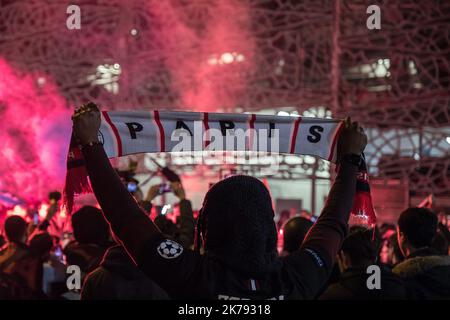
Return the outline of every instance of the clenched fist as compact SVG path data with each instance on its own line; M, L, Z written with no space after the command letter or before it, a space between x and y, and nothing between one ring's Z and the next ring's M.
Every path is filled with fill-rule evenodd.
M101 122L101 118L99 109L97 105L91 102L90 102L76 109L72 117L73 125L73 132L76 138L81 145L84 145L93 142L98 142L98 134Z
M356 122L352 123L350 118L346 118L344 122L344 126L341 132L339 137L337 153L339 162L342 157L347 154L353 154L360 155L364 150L367 144L367 137L362 127Z

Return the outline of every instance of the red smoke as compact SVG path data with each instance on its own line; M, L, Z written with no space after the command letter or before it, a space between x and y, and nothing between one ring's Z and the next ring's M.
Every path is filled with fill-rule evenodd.
M186 13L183 5L177 5L177 1L150 1L146 9L151 18L148 28L143 28L141 41L157 48L156 52L168 75L171 88L180 104L172 107L201 111L231 110L235 108L246 90L248 75L254 68L255 44L251 32L248 4L237 0L213 0L206 2L193 2L192 6L198 6L200 17L196 20ZM27 70L26 62L35 59L26 52L7 57L11 64L0 58L0 192L7 191L28 201L43 198L51 189L61 189L65 175L65 161L71 128L70 111L65 100L49 75L30 72L24 75L12 67L15 60L22 70ZM76 46L65 48L65 57L73 55L69 51L85 52L86 56L80 61L100 64L98 51L94 51L91 57L89 49L106 36L111 41L117 41L118 52L114 57L107 49L105 54L111 61L123 63L123 78L138 79L148 77L138 77L142 73L160 72L140 64L139 60L127 59L126 50L121 47L120 42L129 32L130 25L116 26L114 37L100 33L94 36L88 32L70 34ZM132 92L144 86L136 80L130 82L121 78L118 99L124 101L123 105L111 106L103 94L97 100L106 108L130 109L127 97L121 97L121 93ZM65 30L51 29L48 39L58 39ZM65 87L71 88L60 75L64 70L53 75ZM87 78L86 69L76 70L74 77ZM54 63L45 56L42 61L50 65ZM93 7L85 10L97 10L101 13L102 7ZM123 6L130 6L131 1L122 1ZM73 53L75 66L79 56ZM32 10L24 5L22 11ZM94 28L92 24L82 28ZM49 68L51 73L58 68Z
M247 74L253 70L254 64L255 43L250 31L250 24L249 9L245 3L235 0L213 0L203 7L208 12L198 21L193 21L183 15L183 6L174 6L168 1L151 2L149 9L154 17L154 23L160 27L152 36L161 47L165 57L165 63L170 73L172 81L171 85L179 93L182 106L191 110L202 111L234 110L240 98L245 95L247 83ZM196 28L198 23L202 24L201 31Z
M0 119L1 123L0 136L0 191L7 191L29 201L33 201L45 197L48 192L54 189L61 189L65 172L65 161L71 129L70 120L70 111L65 106L64 99L59 96L56 86L52 84L48 76L34 74L21 76L1 58L0 60Z

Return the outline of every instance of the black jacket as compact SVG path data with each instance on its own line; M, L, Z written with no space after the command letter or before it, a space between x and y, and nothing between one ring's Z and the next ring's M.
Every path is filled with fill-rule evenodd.
M98 268L88 275L84 283L81 295L81 300L126 300L145 299L159 300L168 299L167 294L136 267L122 246L115 246L108 249L101 264Z
M412 254L404 261L396 266L392 271L403 278L407 287L408 293L410 299L450 299L450 256L439 256L433 248L424 248L416 251Z
M161 233L140 207L124 186L111 165L101 144L83 148L83 155L93 190L106 218L115 234L121 241L140 269L169 294L172 298L207 299L313 299L326 282L334 264L335 258L348 231L348 221L356 186L357 166L347 162L341 164L333 186L321 215L306 237L301 249L287 257L273 261L264 275L243 274L239 265L229 265L220 259L207 253L203 256L182 246Z
M320 297L321 300L377 300L400 299L406 299L406 290L402 279L386 268L380 266L381 274L380 273L381 289L375 289L369 290L367 286L367 281L371 274L366 273L367 268L351 268L342 273L337 283L331 284Z

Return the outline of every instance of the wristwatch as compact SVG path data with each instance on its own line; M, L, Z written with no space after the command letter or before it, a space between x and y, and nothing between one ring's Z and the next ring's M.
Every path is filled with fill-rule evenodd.
M341 162L344 161L345 161L354 165L358 167L361 165L364 159L363 159L362 155L352 154L347 154L343 155Z

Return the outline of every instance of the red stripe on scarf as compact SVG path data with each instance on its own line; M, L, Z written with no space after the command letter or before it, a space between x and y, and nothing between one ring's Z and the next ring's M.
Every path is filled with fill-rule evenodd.
M160 144L160 150L161 152L165 152L165 136L164 129L160 120L159 111L155 110L154 111L154 119L157 125L159 130Z
M105 119L105 120L110 126L113 132L116 139L118 152L118 157L120 157L123 155L122 148L122 142L117 128L113 123L110 118L107 112L105 111L102 112L102 113Z
M248 150L252 150L254 137L254 124L256 120L256 116L255 114L251 114L251 117L248 122L249 128L251 131L250 130L249 143Z
M296 144L296 140L298 132L299 125L302 119L300 116L299 118L297 118L294 124L293 133L292 133L290 149L290 153L294 153L295 151Z
M208 139L210 139L208 129L209 131L209 125L208 121L209 121L208 117L208 113L204 112L206 113L203 113L203 123L206 134L205 140L206 138L205 144L205 148L208 147L211 141Z
M329 157L328 156L328 161L332 161L334 153L335 148L339 137L341 132L344 125L344 122L341 122L339 126L335 132L330 150Z

